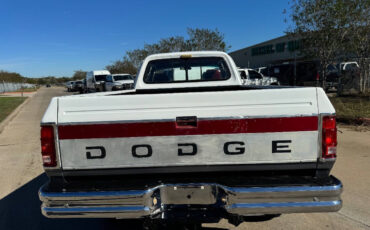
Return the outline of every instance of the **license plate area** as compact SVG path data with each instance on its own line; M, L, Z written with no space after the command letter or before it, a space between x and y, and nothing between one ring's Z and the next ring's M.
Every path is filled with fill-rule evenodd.
M217 188L213 186L208 185L204 185L200 186L196 185L183 186L168 186L160 188L160 195L162 204L212 204L216 203L217 197Z

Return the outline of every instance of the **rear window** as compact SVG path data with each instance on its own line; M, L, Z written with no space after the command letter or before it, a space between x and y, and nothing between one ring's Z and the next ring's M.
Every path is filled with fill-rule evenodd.
M246 73L245 72L245 71L240 70L239 72L240 76L242 79L246 79L247 77Z
M106 76L108 75L95 75L95 80L98 81L106 81Z
M223 58L215 57L205 57L203 58L169 59L155 60L149 62L146 69L144 76L144 82L149 84L158 83L178 83L185 82L208 81L216 81L225 80L229 79L231 75L226 63Z
M113 77L115 81L124 80L133 80L133 77L129 75L116 75L118 76L113 76Z
M262 76L257 72L253 70L248 70L249 75L250 79L262 79Z
M260 71L260 73L264 75L264 76L268 76L268 69L266 68L262 68Z

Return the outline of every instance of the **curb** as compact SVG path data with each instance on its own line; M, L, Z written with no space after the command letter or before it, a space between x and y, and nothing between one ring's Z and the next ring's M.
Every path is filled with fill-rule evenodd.
M29 97L21 104L11 113L0 123L0 134L2 133L4 129L15 117L25 105L29 102L32 97Z

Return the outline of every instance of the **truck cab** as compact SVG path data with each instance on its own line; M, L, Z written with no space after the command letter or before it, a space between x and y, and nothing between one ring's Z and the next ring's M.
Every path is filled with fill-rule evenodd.
M238 69L241 78L243 82L243 84L248 85L252 85L259 86L263 85L263 78L262 74L261 74L256 71L252 69L244 68L246 69Z
M84 84L83 80L77 80L79 81L75 81L73 89L73 91L77 91L81 93L83 93L85 89L84 88Z
M121 90L132 89L134 85L134 78L129 74L110 74L112 75L107 75L105 85L105 91L110 91Z
M263 83L261 84L266 85L280 85L280 83L277 79L276 77L269 76L268 72L268 68L266 67L260 67L253 70L257 71L260 75L261 74L263 78Z
M66 84L67 91L69 92L73 91L73 85L74 81L68 81Z

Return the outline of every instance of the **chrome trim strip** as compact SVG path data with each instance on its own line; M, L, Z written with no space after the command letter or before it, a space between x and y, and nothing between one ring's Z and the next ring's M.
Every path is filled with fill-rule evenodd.
M238 193L265 193L286 192L305 192L310 191L308 192L328 191L333 191L340 190L342 187L341 183L340 185L328 186L323 186L303 187L298 187L300 186L292 187L276 187L258 188L260 187L254 188L228 188L230 191Z
M267 203L256 203L248 204L242 203L224 207L229 213L239 215L268 214L292 213L307 212L331 212L338 211L342 206L342 200L334 200L336 201L318 202L297 202ZM60 207L42 207L42 212L45 216L55 218L79 218L83 217L90 218L103 218L107 217L120 218L141 218L150 215L150 208L143 206L115 206L111 207L70 207L66 208Z
M50 199L51 200L54 198L67 198L71 197L80 198L88 197L92 198L105 197L129 196L137 196L146 194L150 192L152 190L140 190L120 191L109 191L89 192L75 192L49 193L45 193L43 190L45 185L43 185L40 190L38 195L46 200Z
M115 206L111 207L70 207L66 208L56 207L43 207L43 211L45 212L64 213L80 213L84 212L88 213L97 212L133 212L138 211L136 212L143 211L149 211L149 208L148 208L144 206Z
M241 204L236 204L231 207L228 207L227 210L230 213L238 215L243 215L266 214L270 214L293 213L299 213L322 212L335 212L341 209L342 205L342 200L335 200L333 201L326 201L322 202L318 201L310 202L293 202L271 203L263 203Z
M118 191L105 191L83 192L75 192L53 193L46 193L42 190L46 189L44 184L39 191L39 196L47 200L51 200L55 198L73 197L78 198L91 197L89 198L108 197L131 196L142 196L162 187L186 187L193 186L191 187L208 186L214 186L222 188L227 191L233 193L265 193L288 192L308 192L331 191L336 191L342 189L342 184L338 184L330 186L305 186L283 187L254 187L250 188L236 187L228 187L216 184L204 183L200 184L197 183L193 184L168 184L160 185L150 189L146 190L140 190Z
M316 207L333 206L340 205L342 201L338 200L333 200L335 201L313 202L289 202L269 203L240 203L231 205L226 207L227 209L246 208L260 208L279 207Z

